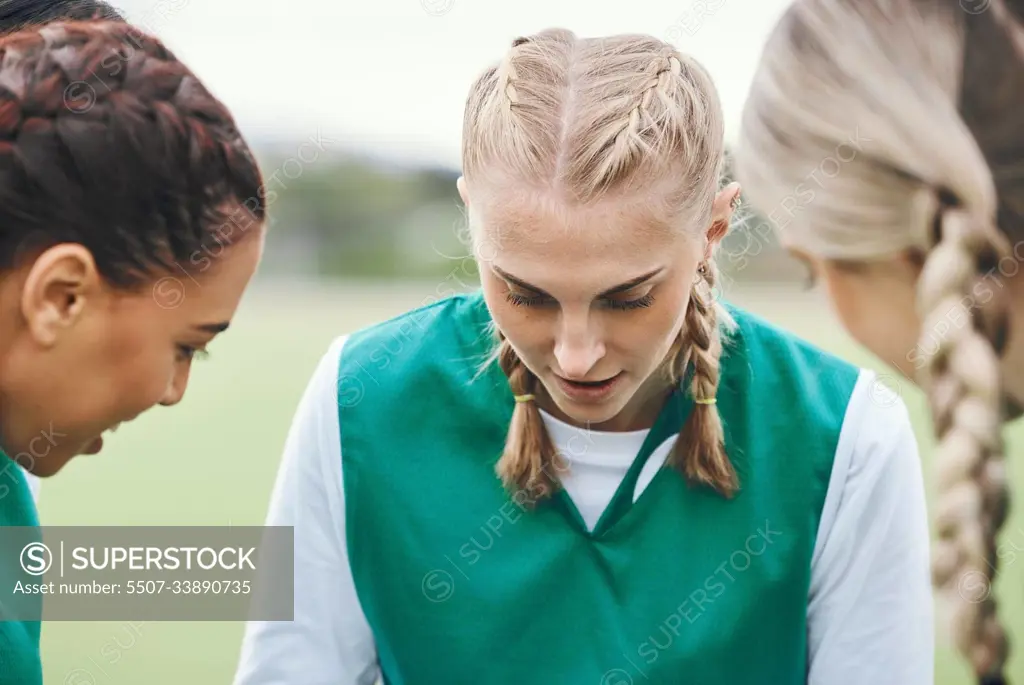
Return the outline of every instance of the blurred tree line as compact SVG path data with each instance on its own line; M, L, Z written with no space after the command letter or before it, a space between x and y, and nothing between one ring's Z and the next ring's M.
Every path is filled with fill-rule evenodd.
M285 151L264 149L260 157L271 224L262 271L277 275L324 278L423 279L443 278L471 253L466 242L466 220L456 186L458 172L451 168L404 166L356 154L322 151L310 161L303 155L290 155ZM768 221L743 203L721 248L718 262L725 278L737 281L799 280L804 272L780 248ZM727 158L727 169L722 185L732 180L731 158Z

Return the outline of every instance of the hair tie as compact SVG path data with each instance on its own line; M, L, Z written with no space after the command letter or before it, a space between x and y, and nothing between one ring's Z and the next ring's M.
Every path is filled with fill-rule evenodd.
M514 398L516 403L523 403L531 401L535 399L535 395L531 394L526 394L524 395L515 395Z
M708 405L712 405L717 403L717 398L714 397L710 398L695 398L695 402L698 404Z

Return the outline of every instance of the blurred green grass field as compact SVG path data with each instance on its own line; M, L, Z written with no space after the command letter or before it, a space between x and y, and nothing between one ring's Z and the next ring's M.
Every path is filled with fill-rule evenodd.
M261 525L283 442L297 401L315 365L334 337L437 298L437 283L388 287L365 285L316 287L264 284L248 294L230 331L212 345L210 359L196 364L185 401L175 408L158 408L117 431L100 455L76 459L57 477L43 483L40 504L43 525ZM60 685L208 685L231 683L243 627L241 623L51 622L43 627L45 683ZM733 301L854 362L891 374L879 361L864 354L844 334L818 297L782 288L748 288L726 294ZM1004 563L996 589L1014 643L1021 643L1010 664L1011 682L1024 682L1024 567ZM912 411L931 488L928 458L933 441L919 391L892 380ZM940 631L936 685L966 685L971 682L963 662L950 650ZM1015 507L1001 539L1006 548L1024 551L1024 507ZM1017 452L1024 436L1020 425L1007 432L1009 453ZM1017 493L1024 493L1020 475L1014 473Z

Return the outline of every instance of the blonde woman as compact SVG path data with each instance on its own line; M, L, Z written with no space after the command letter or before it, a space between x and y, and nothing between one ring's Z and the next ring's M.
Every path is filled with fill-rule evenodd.
M335 340L316 371L294 419L271 503L268 524L295 526L295 621L247 626L236 685L397 683L510 685L531 682L588 685L723 683L734 685L931 685L933 666L927 520L916 444L904 407L872 402L873 377L730 305L714 302L715 249L726 231L739 187L718 188L723 165L723 117L715 88L702 66L661 41L640 34L583 39L564 29L521 38L471 86L465 113L461 196L466 203L482 290L451 297Z
M1024 253L1024 129L1019 118L1024 101L1024 3L999 0L972 3L949 0L797 0L769 39L744 112L736 165L748 199L777 223L783 243L811 266L824 285L845 327L864 345L929 391L936 433L937 544L933 552L935 584L953 604L956 641L982 682L1001 683L1008 645L989 588L997 565L996 536L1006 517L1008 496L1001 435L1001 422L1019 415L1024 392L1022 332L1020 263Z

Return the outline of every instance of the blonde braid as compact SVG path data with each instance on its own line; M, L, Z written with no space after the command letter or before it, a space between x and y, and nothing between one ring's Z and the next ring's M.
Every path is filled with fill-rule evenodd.
M529 42L527 38L520 38L513 40L511 47L498 67L497 76L499 83L497 92L505 95L506 101L506 106L510 112L519 101L518 93L515 87L515 83L518 78L514 62L516 48L525 43Z
M694 370L691 386L691 392L696 402L675 444L668 463L692 482L708 485L726 497L734 495L739 486L736 473L725 451L723 424L715 401L719 383L722 338L713 291L717 276L717 267L712 259L703 264L699 279L694 285L687 311L678 355L671 359L669 367L670 377L674 385L683 378L688 364L692 361Z
M560 488L560 481L555 474L567 468L564 459L555 447L547 431L536 402L532 401L516 402L509 428L504 451L494 469L508 491L525 490L530 494L528 505L550 496ZM515 396L523 396L535 394L538 384L537 379L522 362L506 338L499 333L500 344L497 354L498 364L508 378L510 389Z
M996 537L1007 516L1009 494L1005 472L1001 426L1003 419L999 359L1007 334L1006 300L993 299L985 308L971 307L970 325L953 326L929 360L924 386L928 389L938 439L936 457L938 484L937 541L933 561L933 582L954 604L953 632L956 643L980 677L991 679L982 682L1000 682L1009 649L1005 631L998 618L992 587L997 565ZM927 336L967 300L980 273L994 268L1009 251L1004 238L994 230L994 226L959 206L947 204L938 208L936 241L925 262L919 284L919 308L923 315L923 336Z
M662 125L651 116L650 109L653 98L657 96L663 102L662 113L670 111L671 101L670 89L676 82L683 68L677 56L671 54L656 60L648 66L647 71L650 75L639 99L622 121L619 132L613 137L611 154L604 155L602 162L595 170L597 178L603 181L594 185L595 192L602 192L610 181L620 179L624 170L638 166L641 156L653 152L647 140L649 132L656 133L653 137L659 144L670 147L675 143L662 133Z

